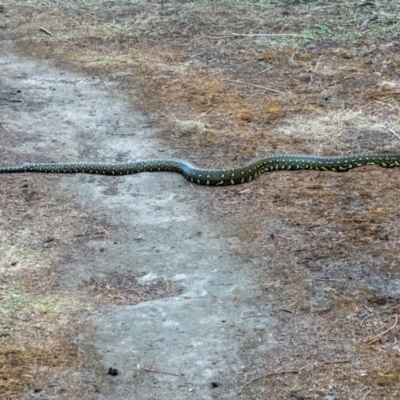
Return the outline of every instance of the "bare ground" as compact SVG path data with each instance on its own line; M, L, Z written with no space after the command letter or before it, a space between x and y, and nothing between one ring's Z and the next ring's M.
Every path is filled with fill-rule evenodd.
M88 77L99 76L115 82L135 109L151 115L151 123L157 130L158 149L190 159L204 166L236 165L253 156L273 152L325 154L347 154L365 151L398 152L400 79L398 1L354 2L269 2L265 4L232 2L168 3L77 1L60 2L32 1L4 1L0 15L1 39L21 54L54 60L65 68ZM244 270L255 291L234 296L238 304L249 306L231 325L228 337L235 338L235 360L228 360L231 366L244 365L244 370L225 368L222 381L204 380L203 392L187 392L194 398L275 398L318 399L330 392L340 399L390 399L399 397L398 309L400 296L398 199L399 187L398 171L364 168L340 175L308 172L269 174L248 185L214 189L192 188L180 199L182 204L196 200L195 211L222 238L235 261L231 271ZM44 386L54 396L99 398L115 391L115 379L107 375L107 365L99 364L99 349L76 337L94 335L92 323L82 323L103 304L129 304L166 295L179 296L186 285L160 281L155 291L131 279L151 272L152 267L129 274L96 276L81 290L78 283L86 280L77 274L59 275L70 261L91 264L86 239L116 241L123 220L110 220L107 209L99 215L78 196L68 199L55 178L11 177L1 179L2 243L2 338L0 356L4 364L0 389L8 398L21 398ZM85 153L63 150L62 139L51 144L41 132L46 119L31 108L30 137L23 146L20 132L6 129L11 125L2 115L2 147L15 150L4 155L2 164L24 161L25 154L36 154L34 161L64 158L126 156L119 147L108 153L106 139L99 145L85 143ZM175 391L162 395L146 375L160 370L158 364L134 374L131 382L120 381L121 385L144 380L150 392L134 393L135 399L178 398ZM2 98L2 107L11 107L21 99L10 90ZM216 242L210 233L199 246L205 251ZM172 178L182 191L188 183ZM100 194L114 193L115 188L99 189ZM167 257L167 248L161 248L161 257ZM226 268L219 259L214 268ZM167 183L161 193L172 190ZM259 33L279 36L249 36ZM73 129L83 129L76 120ZM105 281L116 282L110 289ZM78 276L74 286L70 276Z

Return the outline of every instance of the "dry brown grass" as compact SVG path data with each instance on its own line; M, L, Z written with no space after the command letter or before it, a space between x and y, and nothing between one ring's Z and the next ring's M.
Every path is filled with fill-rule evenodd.
M1 233L0 250L0 365L0 397L10 399L22 399L27 397L30 390L38 394L49 380L54 384L46 393L63 398L82 399L88 383L92 388L96 383L95 368L91 364L92 352L82 346L76 338L77 332L91 333L81 318L91 310L90 300L73 293L57 290L58 277L55 271L59 256L53 247L68 246L73 241L74 235L87 228L87 216L66 202L62 204L50 195L50 188L45 184L35 190L31 189L33 180L24 178L15 180L12 184L13 190L9 190L9 181L5 177L0 184ZM88 380L87 368L93 368L93 376ZM58 213L60 205L64 212Z
M74 294L61 293L53 289L56 279L52 266L54 258L43 260L42 253L9 245L3 239L0 250L1 258L0 274L2 285L0 296L0 362L2 366L0 373L0 394L11 399L23 398L28 389L38 392L42 391L41 387L49 378L54 382L58 382L57 391L61 396L63 392L69 393L70 398L82 398L82 383L78 375L91 364L89 355L84 353L76 338L76 332L86 328L76 314L89 305Z

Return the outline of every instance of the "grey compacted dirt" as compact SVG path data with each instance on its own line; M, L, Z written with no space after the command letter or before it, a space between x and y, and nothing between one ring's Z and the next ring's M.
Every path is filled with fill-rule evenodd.
M44 182L52 187L54 196L73 202L95 219L101 220L107 234L99 238L84 237L61 256L63 260L57 267L59 289L89 294L90 281L105 282L113 276L130 276L143 286L165 282L171 287L170 297L158 298L133 304L102 303L89 321L95 333L91 335L83 333L78 337L82 345L93 345L104 377L103 386L87 396L96 399L232 399L245 381L249 359L253 370L260 354L266 354L275 344L269 306L255 301L261 289L251 271L260 260L243 260L231 254L230 247L237 245L236 238L222 235L208 224L200 206L205 192L219 189L193 186L179 175L164 173L146 173L134 176L108 177L84 175L68 175L35 176L35 183ZM150 118L132 109L127 100L134 98L135 93L121 93L117 84L95 77L74 75L52 63L19 57L3 47L0 58L1 125L8 133L0 142L1 152L9 163L80 161L111 162L171 155L168 146L158 139ZM32 398L49 398L45 387L38 394L31 394ZM109 368L117 369L118 376L111 376L106 373Z

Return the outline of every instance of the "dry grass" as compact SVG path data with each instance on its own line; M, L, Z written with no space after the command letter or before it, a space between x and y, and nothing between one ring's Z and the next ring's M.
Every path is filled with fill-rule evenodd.
M63 248L67 248L82 234L94 234L98 228L89 223L87 215L76 207L53 196L50 182L43 181L40 187L34 183L35 177L22 177L12 180L4 177L0 185L0 217L1 223L0 260L0 362L2 366L0 373L0 397L8 399L24 399L29 397L29 393L40 393L46 386L46 393L59 398L84 399L87 391L93 391L98 383L97 379L98 367L92 364L93 352L81 344L77 338L78 332L91 336L90 328L82 320L94 310L90 300L78 294L57 289L58 279L56 271ZM2 131L3 138L9 137Z
M1 257L0 274L1 281L0 302L0 362L2 366L0 373L0 394L11 399L24 398L24 393L29 389L39 393L43 384L50 378L53 383L58 382L56 390L62 399L64 392L73 398L82 398L82 369L90 365L90 356L84 353L76 338L76 333L85 326L77 315L87 303L72 294L62 293L52 290L55 280L54 270L51 266L55 260L43 260L43 256L38 252L7 245L3 240L0 250Z
M59 61L79 72L105 75L120 82L122 88L140 88L132 102L153 114L165 140L181 155L193 158L203 165L229 165L266 152L281 152L333 154L367 151L398 151L399 113L400 82L398 76L400 63L398 1L375 1L376 7L361 7L359 2L308 2L270 1L265 4L234 2L213 2L171 3L137 2L70 1L66 2L4 0L5 12L0 14L3 37L15 39L20 52ZM212 193L193 188L198 197L204 196L204 211L216 221L222 221L227 235L237 235L241 242L233 251L262 260L257 273L265 288L265 295L260 301L269 302L274 309L278 331L273 333L279 345L276 354L269 354L263 367L266 375L243 388L242 396L283 398L316 399L330 391L345 399L391 399L399 392L398 297L395 287L388 291L389 282L394 287L400 274L398 244L400 240L398 201L399 185L396 171L365 168L342 175L300 172L272 174L248 186L223 188ZM295 35L265 37L235 36L230 34L273 33ZM255 367L243 381L243 385L264 373ZM243 358L251 345L243 342ZM53 36L47 35L38 28L45 27ZM66 360L70 350L66 343Z

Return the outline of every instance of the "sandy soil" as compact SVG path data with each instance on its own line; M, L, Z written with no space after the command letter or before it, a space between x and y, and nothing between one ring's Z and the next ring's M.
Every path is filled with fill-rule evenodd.
M398 199L400 184L398 171L367 167L345 173L285 172L266 175L246 186L210 188L190 184L179 175L164 173L119 177L72 175L2 175L0 182L0 294L0 361L6 366L0 373L0 394L9 399L292 399L390 399L399 397L399 338L398 319L400 299ZM114 161L179 156L204 166L237 165L252 156L275 152L335 154L369 151L398 152L399 106L397 23L392 5L381 2L373 10L347 2L335 5L335 21L329 9L331 2L275 2L273 6L216 3L186 4L175 2L160 4L71 1L63 4L6 2L0 10L0 149L4 166L32 162ZM289 35L272 44L248 36L250 23L260 32L277 32Z

